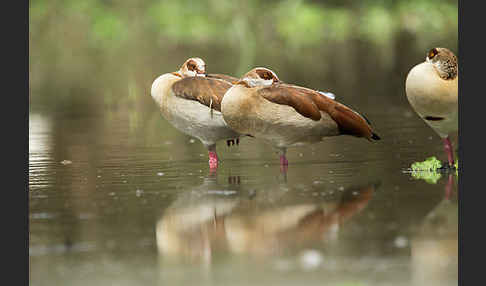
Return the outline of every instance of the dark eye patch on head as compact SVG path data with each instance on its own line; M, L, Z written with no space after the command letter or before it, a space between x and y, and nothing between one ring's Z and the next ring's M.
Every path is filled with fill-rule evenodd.
M434 48L430 50L428 54L428 58L431 59L435 57L438 53L438 50L435 48Z
M273 79L273 75L268 71L264 70L258 70L256 71L257 73L261 78L265 80L269 80Z
M187 65L188 70L192 70L191 71L195 70L197 65L196 64L195 62L191 60L191 61L188 62Z

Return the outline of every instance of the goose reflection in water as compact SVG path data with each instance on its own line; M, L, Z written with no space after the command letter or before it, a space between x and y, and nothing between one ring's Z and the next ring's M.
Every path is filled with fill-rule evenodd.
M445 187L444 199L433 208L424 219L411 242L411 256L413 285L457 285L458 275L458 213L457 190L453 182L453 174L449 174Z
M156 226L156 237L159 254L165 259L181 260L209 264L216 253L247 254L257 257L263 257L280 254L291 249L325 241L337 239L340 226L367 206L375 190L375 185L371 184L364 187L348 189L331 196L322 196L302 197L298 191L290 190L286 183L274 184L264 191L245 190L239 183L239 178L229 178L230 186L224 187L218 184L215 176L207 177L201 186L181 193L174 203L165 210Z

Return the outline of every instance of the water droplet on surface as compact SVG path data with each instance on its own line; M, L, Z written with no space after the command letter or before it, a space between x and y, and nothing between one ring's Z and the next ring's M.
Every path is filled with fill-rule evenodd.
M323 257L321 253L319 251L315 250L304 250L300 255L299 261L302 268L306 270L311 270L315 269L321 265L323 261Z
M399 236L395 239L394 244L397 248L403 248L407 246L408 244L408 239L406 237L402 236Z

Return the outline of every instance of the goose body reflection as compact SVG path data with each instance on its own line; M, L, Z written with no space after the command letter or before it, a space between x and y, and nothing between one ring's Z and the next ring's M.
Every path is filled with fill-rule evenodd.
M218 184L214 172L209 177L205 178L203 184L179 195L175 202L165 211L163 218L159 220L156 226L156 240L158 249L161 254L168 255L174 258L181 257L187 257L191 260L210 262L211 258L211 254L214 249L214 241L219 241L224 235L224 230L222 227L222 219L234 209L239 203L239 199L233 196L229 197L223 195L228 192L231 194L237 190L224 188Z
M238 141L239 134L227 126L220 111L220 103L226 91L232 86L231 81L237 79L230 76L217 74L206 74L205 64L203 60L199 58L189 58L181 67L178 72L167 73L160 76L153 82L151 90L151 96L159 107L163 117L179 130L186 134L198 138L208 150L209 164L210 168L217 168L219 159L216 150L216 142L225 139L229 139Z
M165 210L156 225L157 246L162 257L187 260L210 264L214 252L222 252L263 257L279 254L290 249L300 248L307 244L337 239L340 226L348 219L362 210L369 202L374 192L374 185L346 191L332 199L316 198L307 198L295 199L296 192L287 190L287 184L274 185L273 189L252 194L242 186L233 184L228 187L223 187L213 178L206 178L202 185L182 193L171 206ZM350 192L359 193L351 196Z
M458 269L458 206L457 197L451 195L451 180L449 179L445 186L446 191L444 198L424 219L411 243L411 250L412 276L414 285L457 285Z

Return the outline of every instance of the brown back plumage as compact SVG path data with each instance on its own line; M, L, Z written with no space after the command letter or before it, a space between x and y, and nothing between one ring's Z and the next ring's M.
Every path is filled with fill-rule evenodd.
M175 96L196 101L218 111L221 111L221 102L225 93L233 85L229 82L218 78L196 77L187 77L189 78L184 78L176 82L172 85L172 90Z
M299 114L316 121L321 120L321 111L327 113L337 124L341 134L352 135L358 137L364 137L369 140L378 140L381 138L373 132L369 123L364 117L346 106L316 91L309 89L293 85L281 83L278 83L261 89L257 92L264 98L274 103L287 105L293 107Z

